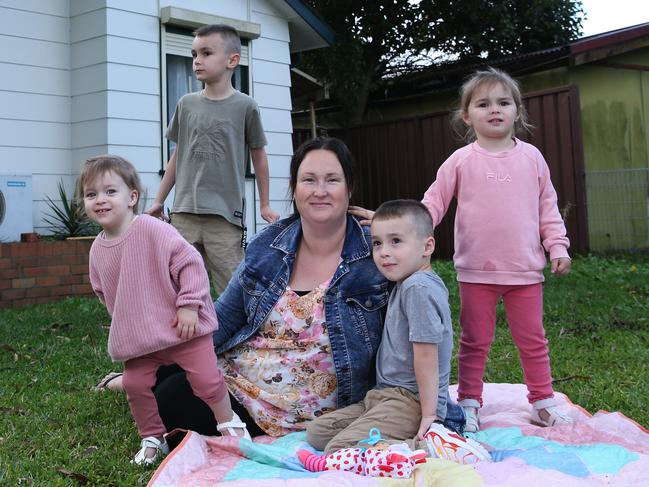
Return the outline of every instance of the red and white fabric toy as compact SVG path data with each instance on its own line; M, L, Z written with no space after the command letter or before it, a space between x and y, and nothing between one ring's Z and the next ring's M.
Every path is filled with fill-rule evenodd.
M327 455L317 455L308 450L298 450L298 457L307 470L315 472L329 470L349 471L363 476L382 477L401 479L410 478L417 464L424 462L428 453L423 450L412 451L405 442L384 447L378 446L367 448L360 447L343 449Z

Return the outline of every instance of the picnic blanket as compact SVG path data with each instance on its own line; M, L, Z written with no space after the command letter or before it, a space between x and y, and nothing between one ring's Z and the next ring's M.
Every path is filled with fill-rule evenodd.
M281 438L259 437L252 442L232 437L207 437L188 431L181 442L159 466L149 483L149 487L213 486L218 484L236 487L258 486L279 487L319 487L332 486L386 487L427 486L436 487L513 486L538 487L550 485L565 486L632 486L649 485L649 431L620 413L599 412L592 415L557 392L560 408L576 420L575 424L543 428L531 425L531 410L526 398L526 387L520 384L486 384L484 394L485 406L480 410L481 431L470 435L485 445L490 451L493 461L470 466L458 465L441 459L430 459L417 467L411 480L399 480L362 477L352 473L333 471L314 473L305 470L297 458L296 451L305 445L305 433L294 433Z

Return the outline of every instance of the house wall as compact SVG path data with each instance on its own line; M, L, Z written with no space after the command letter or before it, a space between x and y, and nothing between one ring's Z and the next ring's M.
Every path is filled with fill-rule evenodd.
M563 84L575 84L579 87L580 93L585 162L587 171L595 171L619 169L649 168L649 72L635 69L620 69L594 64L588 64L569 68L560 68L526 77L521 80L526 91L533 91ZM649 48L644 48L622 55L607 58L607 62L620 64L649 66Z
M38 224L45 194L56 195L56 182L61 178L67 179L70 172L70 17L69 0L26 0L22 2L2 0L0 4L0 116L0 174L32 175L34 206L34 225Z
M649 67L649 48L643 48L624 54L607 58L605 62L628 66L625 68L615 68L594 63L540 73L523 79L525 88L534 90L560 84L576 84L580 89L581 114L588 207L588 224L590 245L592 250L606 250L648 247L649 240L649 71L631 68L636 65Z
M252 69L252 95L259 105L262 119L268 142L266 149L269 161L270 180L270 200L272 208L283 215L288 215L291 210L287 193L290 160L293 153L292 142L291 98L290 93L290 56L288 23L277 11L268 0L250 0L250 21L261 24L261 36L251 43ZM259 212L259 204L255 204L257 230L266 225Z
M160 42L160 8L168 5L261 24L261 37L251 41L251 95L258 101L269 144L267 148L271 177L270 192L271 206L284 215L289 207L286 197L288 167L292 151L288 24L268 0L221 0L217 2L200 0L22 0L18 9L16 1L0 0L0 102L3 107L0 117L0 173L33 175L33 221L36 232L49 233L41 217L48 212L45 197L57 198L57 181L63 180L70 196L81 164L88 156L103 153L119 154L132 161L139 170L150 199L154 197L160 182L158 172L162 166L162 144ZM255 201L257 216L251 231L258 230L264 224Z
M159 181L158 172L161 160L160 115L160 28L158 0L141 0L134 2L123 0L70 0L71 37L70 41L71 63L71 136L70 179L74 180L84 160L93 155L108 153L118 154L133 162L137 167L149 197L153 197Z

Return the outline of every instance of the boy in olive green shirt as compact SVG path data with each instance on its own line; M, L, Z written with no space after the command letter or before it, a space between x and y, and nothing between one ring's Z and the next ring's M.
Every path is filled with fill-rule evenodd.
M261 216L270 223L280 218L269 206L269 181L268 162L264 147L266 142L257 104L253 99L233 88L231 78L239 62L241 47L240 39L235 29L226 25L205 25L196 31L192 46L193 68L197 79L204 83L205 88L199 92L187 94L180 99L166 135L178 145L171 157L152 206L146 213L161 217L164 201L174 185L176 186L171 222L187 240L200 250L217 292L222 293L234 271L243 257L245 218L245 205L244 188L247 157L249 152L255 172L259 195Z

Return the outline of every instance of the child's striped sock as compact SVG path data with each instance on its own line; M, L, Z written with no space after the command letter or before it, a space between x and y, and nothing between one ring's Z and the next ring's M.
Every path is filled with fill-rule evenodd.
M326 455L317 455L308 450L303 449L297 452L298 457L306 469L312 472L320 472L326 470Z

